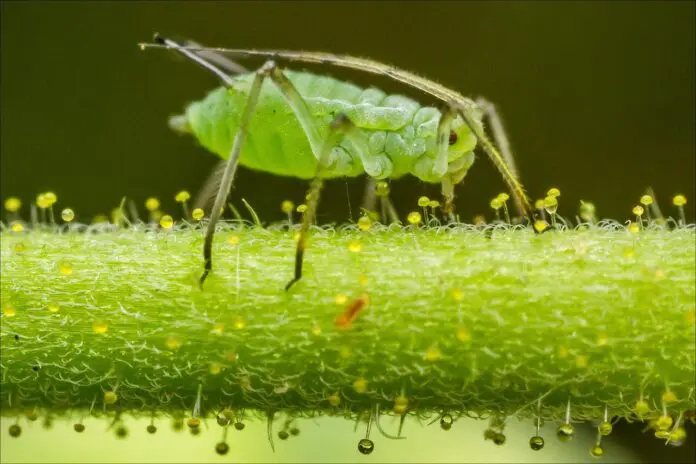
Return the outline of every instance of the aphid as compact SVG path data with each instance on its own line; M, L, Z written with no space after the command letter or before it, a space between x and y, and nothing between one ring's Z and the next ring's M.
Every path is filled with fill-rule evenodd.
M238 165L275 174L312 180L296 251L294 278L286 285L286 290L300 280L309 227L313 222L324 179L357 176L365 173L374 180L393 179L410 174L424 181L441 184L444 201L444 212L453 220L454 187L463 180L474 160L474 150L479 144L497 167L510 189L519 212L533 222L532 209L520 181L501 121L493 105L482 99L474 101L436 83L408 72L370 60L318 52L268 51L184 46L155 34L155 44L140 44L140 48L155 47L173 49L214 73L223 81L223 87L213 90L204 100L190 104L184 114L170 119L171 127L180 132L193 134L201 144L227 161L211 213L204 244L204 271L200 279L201 286L212 267L212 239ZM274 59L331 65L382 75L420 90L440 100L445 108L424 107L407 97L386 94L374 88L365 89L327 77L280 69ZM254 72L249 72L221 54L245 57L262 57L268 60ZM501 150L485 134L482 123L484 116L490 120L493 138ZM267 78L273 82L274 86L262 86ZM232 78L227 72L239 74Z

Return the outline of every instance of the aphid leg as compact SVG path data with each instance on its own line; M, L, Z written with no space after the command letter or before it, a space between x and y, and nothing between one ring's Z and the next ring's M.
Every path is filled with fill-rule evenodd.
M256 105L264 79L266 78L270 70L275 66L273 62L266 62L257 72L250 90L248 99L234 139L232 150L222 176L221 183L212 210L206 233L204 245L204 271L200 278L201 288L208 274L212 269L212 244L216 225L220 217L222 209L230 190L237 168L242 147L247 136L248 129L248 125Z
M531 205L522 185L519 180L513 167L509 166L505 159L484 132L482 127L477 122L474 114L475 108L452 102L453 106L456 106L457 110L473 133L477 138L483 149L500 172L510 189L518 209L524 213L530 223L534 224L534 214ZM534 227L535 233L539 233Z
M262 84L266 77L270 77L277 86L296 115L307 136L314 154L320 160L319 154L322 153L322 144L313 119L304 101L292 84L272 60L268 60L262 67L257 70L234 140L232 149L223 173L219 189L212 210L206 233L204 245L204 271L200 279L201 287L212 268L212 243L216 225L219 220L223 205L229 193L239 160L242 147L247 136L249 122L253 113L260 94ZM232 85L234 81L223 71L199 55L168 39L155 35L154 41L159 44L176 50L215 74L227 85Z
M444 199L444 206L443 213L446 214L451 223L454 221L454 187L455 183L451 177L457 175L448 173L449 136L451 130L451 126L456 114L455 109L449 106L443 111L438 125L437 134L437 154L432 167L432 171L437 177L442 178L442 192Z
M330 124L329 133L323 144L318 160L317 176L311 181L307 204L307 208L304 213L300 234L296 249L294 278L286 285L285 290L289 290L293 285L301 279L302 275L303 258L310 226L314 219L320 196L320 193L323 186L323 181L319 176L325 161L327 160L332 150L337 144L342 135L351 131L355 126L345 114L339 113Z
M375 211L377 200L377 196L376 189L378 180L368 176L366 179L365 187L363 196L362 207L363 210L371 211Z
M492 136L494 141L513 176L519 179L519 174L510 146L509 140L501 119L494 104L482 97L478 97L475 102L483 112L484 116L489 119ZM522 204L519 203L515 196L515 202L519 216L524 216L525 212Z

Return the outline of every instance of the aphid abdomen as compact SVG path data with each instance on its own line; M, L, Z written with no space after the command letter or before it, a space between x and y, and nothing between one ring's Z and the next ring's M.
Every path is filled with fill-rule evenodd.
M365 150L357 150L353 143L344 141L331 152L330 167L320 177L356 176L367 172L359 156L367 156L374 161L367 173L380 178L397 177L412 172L414 163L422 156L434 157L436 132L440 114L436 108L421 108L417 102L399 95L388 95L375 88L363 89L352 84L308 73L287 71L287 75L305 101L311 115L316 119L318 133L325 136L329 124L338 113L345 113L360 131ZM309 144L307 137L296 116L275 85L268 80L263 86L255 112L249 124L248 139L241 153L240 164L246 167L279 175L310 179L317 173L317 160ZM191 104L187 109L186 117L191 130L202 145L223 158L228 158L254 74L239 75L232 89L219 88L209 93L202 101Z

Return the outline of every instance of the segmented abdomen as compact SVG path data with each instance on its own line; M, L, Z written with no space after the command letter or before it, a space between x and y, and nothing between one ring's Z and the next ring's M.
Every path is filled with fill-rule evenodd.
M373 155L383 154L390 158L395 167L391 177L398 177L410 171L416 159L435 150L435 137L441 112L434 108L422 107L414 100L398 95L388 95L374 87L366 89L335 79L304 72L285 71L288 77L305 100L322 136L326 135L331 120L340 112L345 113L361 131ZM274 83L268 78L264 83L250 126L239 164L247 167L275 174L310 179L317 173L317 163L306 136L296 116ZM201 144L223 158L228 158L232 143L248 98L248 94L254 74L236 77L236 84L232 89L220 88L213 91L204 99L187 107L187 116L191 127ZM323 172L321 177L355 176L365 172L357 154L348 152L347 162L329 172Z

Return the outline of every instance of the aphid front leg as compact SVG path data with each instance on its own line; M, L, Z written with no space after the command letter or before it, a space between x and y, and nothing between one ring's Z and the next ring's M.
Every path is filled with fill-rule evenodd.
M308 195L307 208L304 213L300 234L296 249L294 278L286 285L285 290L289 290L293 285L301 279L302 275L303 260L310 226L314 219L319 201L321 190L323 186L323 181L319 175L326 162L332 150L338 143L342 135L355 131L355 126L349 118L343 113L339 113L330 124L329 133L325 140L318 159L317 176L311 181L310 188Z
M516 204L532 224L534 223L534 216L532 207L521 183L513 168L515 167L510 167L505 159L487 136L481 126L476 119L475 114L478 107L471 103L463 104L466 102L452 102L451 105L456 107L457 112L460 114L469 128L476 137L483 149L500 172L510 189ZM534 229L535 233L539 232Z
M482 97L478 97L475 101L478 107L483 111L484 117L487 117L490 122L490 127L494 141L507 165L510 171L515 178L519 179L519 174L510 146L509 140L501 118L494 104ZM513 195L518 214L521 216L525 215L524 205L516 195Z

